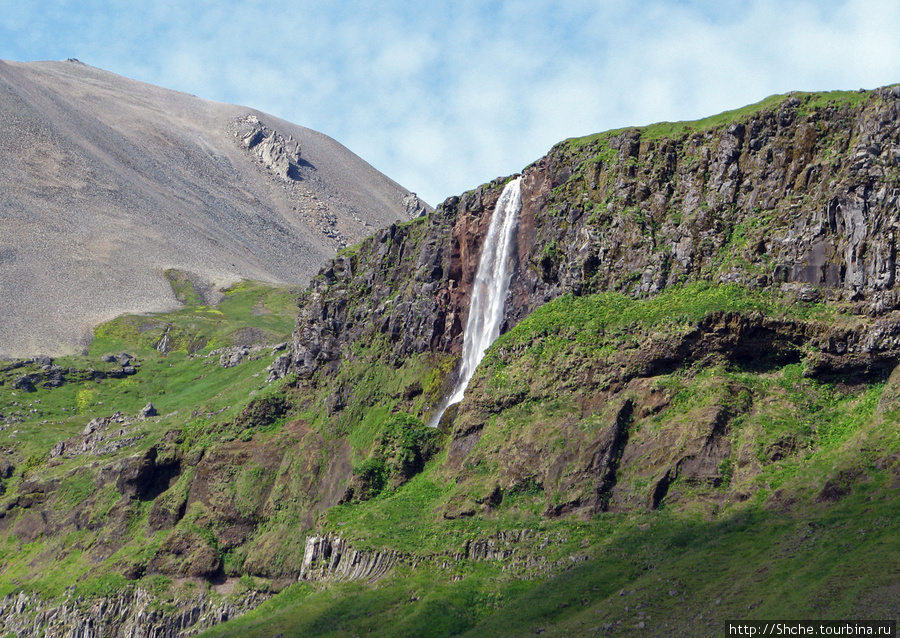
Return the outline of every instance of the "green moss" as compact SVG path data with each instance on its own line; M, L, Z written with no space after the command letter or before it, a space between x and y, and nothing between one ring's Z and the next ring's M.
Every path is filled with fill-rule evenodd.
M251 519L264 502L263 496L267 493L275 479L274 473L266 471L264 467L253 461L249 461L237 470L236 475L230 484L233 494L235 508L240 515Z
M176 299L187 306L197 306L202 305L203 300L201 296L197 291L193 282L188 274L176 269L167 269L164 273L170 284Z

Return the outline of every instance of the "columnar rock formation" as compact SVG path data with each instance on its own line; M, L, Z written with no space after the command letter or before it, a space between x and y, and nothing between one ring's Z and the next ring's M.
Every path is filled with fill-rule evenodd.
M327 534L321 536L311 536L307 538L305 550L299 578L303 580L326 580L374 582L384 576L398 561L400 557L399 553L390 551L359 551L351 547L339 536Z
M267 596L252 592L236 600L217 600L202 592L175 602L176 611L165 613L160 610L158 598L141 587L92 601L68 596L59 601L46 601L34 594L21 593L0 600L0 631L24 638L37 638L54 635L59 638L94 638L100 636L115 636L123 638L184 638L195 635L208 628L234 618L259 605Z

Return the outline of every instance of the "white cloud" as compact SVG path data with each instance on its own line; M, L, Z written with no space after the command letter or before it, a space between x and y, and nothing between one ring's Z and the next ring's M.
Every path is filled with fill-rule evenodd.
M392 0L331 4L282 0L112 3L108 0L47 0L39 6L0 0L0 34L21 34L0 42L0 57L26 60L75 56L102 68L212 99L244 104L332 135L384 172L433 203L499 175L519 171L561 139L616 127L707 116L785 91L869 88L900 81L900 7L894 0L645 0L572 0L562 3L545 0L436 0L432 3Z

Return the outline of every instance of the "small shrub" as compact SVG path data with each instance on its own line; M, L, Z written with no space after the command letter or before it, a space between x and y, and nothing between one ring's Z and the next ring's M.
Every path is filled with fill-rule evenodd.
M436 429L427 427L418 419L408 414L400 412L391 416L383 427L375 442L375 446L371 456L354 469L354 495L360 500L366 500L378 495L388 487L395 489L423 470L427 461L439 450L443 434Z
M374 456L367 459L354 469L354 487L356 491L356 496L361 500L367 500L373 498L383 491L387 483L389 473L383 458Z
M288 412L290 405L286 398L282 395L276 395L253 399L235 420L235 425L245 428L263 428L273 424Z
M442 435L437 429L427 427L419 420L405 413L396 413L387 423L379 439L380 448L379 452L382 457L391 476L391 482L398 486L424 469L425 462L438 450Z

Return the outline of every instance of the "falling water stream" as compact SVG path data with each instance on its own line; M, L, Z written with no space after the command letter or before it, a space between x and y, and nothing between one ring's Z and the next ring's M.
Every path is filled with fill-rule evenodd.
M475 370L483 358L486 350L498 338L503 318L506 298L513 272L512 254L514 233L521 207L521 176L506 185L497 203L482 250L474 283L472 287L470 307L464 335L462 362L454 390L433 416L429 425L436 427L448 407L461 401Z

